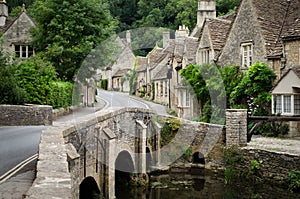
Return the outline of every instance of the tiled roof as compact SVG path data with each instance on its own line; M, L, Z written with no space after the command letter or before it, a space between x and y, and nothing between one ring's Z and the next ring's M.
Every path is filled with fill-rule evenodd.
M114 75L113 77L120 77L125 76L130 69L119 69Z
M167 78L168 68L167 64L169 60L168 59L166 56L165 59L164 59L157 65L156 74L154 74L153 79L154 80L168 79Z
M7 18L4 26L0 27L0 32L3 33L7 31L8 29L14 22L17 18Z
M204 23L207 23L210 33L212 43L215 50L221 50L223 47L225 43L228 32L230 30L231 22L232 21L220 19L216 18L218 19L206 19L206 22Z
M286 19L286 23L284 25L282 37L299 37L300 35L300 1L298 0L292 0L290 5L288 11Z
M197 49L199 43L197 38L192 37L188 37L185 41L185 46L184 53L187 58L188 63L186 64L189 64L196 63L196 59Z
M277 56L282 54L283 46L281 38L284 35L299 34L299 18L300 14L299 10L299 6L300 0L252 0L254 8L256 12L257 20L262 31L262 34L266 43L265 44L266 49L267 53L267 56Z
M186 37L180 37L175 39L174 55L175 57L179 57L181 58L183 56L185 47L185 41Z
M139 56L137 58L137 71L140 72L145 71L147 67L148 61L147 57L143 57Z
M150 69L152 69L156 67L157 65L158 64L167 56L168 52L166 52L161 48L156 47L148 54L147 58L150 59Z

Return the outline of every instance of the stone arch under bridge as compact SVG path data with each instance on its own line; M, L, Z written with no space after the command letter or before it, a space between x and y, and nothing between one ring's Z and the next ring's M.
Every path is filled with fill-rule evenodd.
M115 198L115 177L119 170L123 171L127 169L129 173L146 173L146 147L151 147L155 152L159 147L159 141L156 135L160 133L160 127L156 123L151 120L153 114L150 110L129 108L122 108L98 112L92 117L70 129L64 136L66 142L69 146L69 154L73 154L68 157L70 171L72 178L72 185L74 198L78 198L79 190L80 185L83 180L88 177L93 177L101 192L105 198ZM151 140L151 144L146 144ZM119 168L119 165L124 166Z
M118 157L125 155L132 164L128 164L129 171L140 174L146 173L150 166L154 168L165 164L166 156L170 155L170 150L163 150L160 146L160 132L162 128L157 121L151 118L157 116L149 110L133 108L116 108L99 112L82 122L64 131L64 138L66 143L69 147L68 154L68 160L69 168L72 178L73 198L78 198L80 185L83 180L88 177L93 177L99 188L105 198L115 198L115 186L116 168L115 163L119 161ZM182 119L179 136L173 140L178 141L174 146L178 148L180 153L184 153L181 144L186 140L190 140L191 155L198 152L202 154L205 161L205 166L215 168L222 165L222 157L220 157L223 148L227 143L232 144L239 144L242 136L247 135L241 130L241 125L245 122L241 116L245 112L236 110L228 114L228 118L231 122L226 123L226 132L229 128L229 133L225 132L225 126L187 121ZM240 126L235 126L235 122L237 122Z

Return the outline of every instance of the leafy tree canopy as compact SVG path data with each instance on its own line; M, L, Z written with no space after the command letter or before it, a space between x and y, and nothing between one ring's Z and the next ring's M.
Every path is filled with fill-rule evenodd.
M257 115L265 115L269 113L271 97L271 94L269 93L273 86L273 82L276 77L275 73L264 63L256 62L248 69L244 77L240 83L236 86L234 90L231 94L231 104L240 104L246 106L250 110L252 114Z
M33 16L38 24L38 27L32 31L33 36L33 40L32 42L37 51L43 52L45 57L53 63L61 79L68 80L72 80L76 71L81 65L84 59L89 53L95 47L113 33L116 26L116 20L111 15L106 4L98 0L83 0L79 1L71 0L38 0L34 3L32 11Z

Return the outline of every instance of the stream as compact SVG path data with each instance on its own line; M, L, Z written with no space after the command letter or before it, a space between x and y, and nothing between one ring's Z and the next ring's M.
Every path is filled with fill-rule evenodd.
M204 173L195 175L184 173L173 173L157 175L151 175L149 186L145 187L135 187L123 185L117 187L116 193L117 199L244 199L259 199L263 198L270 199L300 199L300 193L293 193L286 189L287 188L280 187L265 183L254 183L247 181L239 182L235 182L231 185L226 185L225 182L224 175L221 174L204 172Z

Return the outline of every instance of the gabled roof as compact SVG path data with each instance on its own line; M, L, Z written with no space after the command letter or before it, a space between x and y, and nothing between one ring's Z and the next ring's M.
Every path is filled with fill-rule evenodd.
M291 5L290 5L288 10L286 22L284 25L282 37L287 38L296 37L300 37L300 1L294 0L292 2L291 0Z
M231 21L229 20L220 19L216 18L217 19L206 19L205 23L206 23L209 29L212 43L215 50L221 50L223 47L225 43L227 36L228 33L230 29L231 23Z
M185 45L184 54L187 59L188 64L196 63L196 61L197 47L199 43L197 38L192 37L188 37L185 41Z
M176 58L182 58L183 54L184 54L185 44L186 37L179 37L175 39L175 44L174 51L173 53Z
M143 57L139 56L137 58L137 72L141 72L146 71L147 66L148 62L148 58L147 57Z
M154 69L168 54L168 52L164 51L162 48L156 47L148 54L147 58L150 60L150 70Z
M272 89L271 92L273 92L273 91L283 80L291 71L295 73L294 74L299 78L300 81L300 67L295 67L288 69L275 84Z
M256 17L259 27L260 25L261 32L264 38L267 56L276 56L281 55L283 50L283 46L281 38L284 35L294 34L299 27L299 18L300 14L299 9L300 0L252 0L253 5L256 13Z
M120 69L112 76L115 77L121 77L125 76L130 69Z

